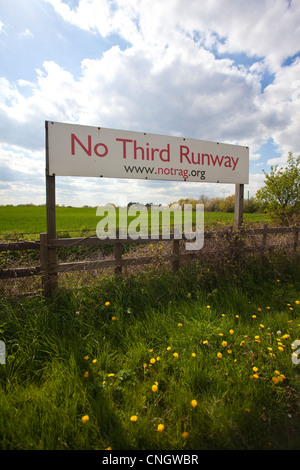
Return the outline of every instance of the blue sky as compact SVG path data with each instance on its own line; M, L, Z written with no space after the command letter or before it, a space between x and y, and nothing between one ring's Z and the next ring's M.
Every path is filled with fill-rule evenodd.
M295 0L206 0L91 0L1 0L0 8L0 204L45 203L45 120L194 138L250 146L250 182L245 187L246 194L254 195L264 181L263 169L268 171L271 165L284 165L289 151L300 154L300 2ZM224 196L234 193L234 185L155 181L57 177L57 204L75 205L98 205L123 200L166 204L183 197Z

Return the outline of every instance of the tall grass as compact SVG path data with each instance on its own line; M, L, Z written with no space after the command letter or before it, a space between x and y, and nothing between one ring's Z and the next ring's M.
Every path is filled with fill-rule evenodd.
M128 450L235 449L298 449L300 444L299 381L299 365L293 365L291 343L300 336L299 274L298 259L278 255L261 262L254 258L247 261L238 273L231 268L221 275L210 266L194 264L184 267L177 273L161 270L151 274L136 274L125 277L101 278L80 289L59 290L49 299L37 296L15 299L4 297L0 300L0 338L5 342L7 351L6 364L0 366L0 449L124 449Z

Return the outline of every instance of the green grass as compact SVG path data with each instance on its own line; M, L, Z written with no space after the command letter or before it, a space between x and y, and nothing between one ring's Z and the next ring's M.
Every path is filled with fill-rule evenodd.
M46 207L40 206L0 206L0 235L9 235L32 234L32 236L28 235L27 238L37 238L38 234L47 230L46 223ZM56 213L57 231L62 232L68 232L75 231L69 235L74 236L82 233L86 230L91 230L94 235L96 232L96 227L101 218L96 216L96 208L86 207L79 208L69 207L56 207ZM234 220L234 214L228 213L205 212L204 216L206 226L224 225L232 225ZM247 224L258 224L267 223L269 218L264 214L248 214L244 213L244 222Z
M272 258L246 260L238 272L228 267L221 275L211 266L199 265L187 266L177 273L160 271L123 277L99 278L81 288L61 289L48 299L39 296L14 299L2 296L0 300L0 337L6 344L7 360L5 365L0 365L0 449L62 449L165 450L239 449L300 449L299 395L300 391L299 366L291 361L291 343L300 336L299 260L278 254ZM271 377L278 377L277 371L286 377L275 385ZM157 430L158 423L164 425L163 433ZM151 390L155 381L158 385L157 392ZM257 367L258 378L254 377L253 367ZM278 339L282 344L283 351L278 350ZM82 417L87 415L90 419L82 423ZM137 416L137 422L130 421L131 416ZM191 405L192 399L197 401L196 408Z

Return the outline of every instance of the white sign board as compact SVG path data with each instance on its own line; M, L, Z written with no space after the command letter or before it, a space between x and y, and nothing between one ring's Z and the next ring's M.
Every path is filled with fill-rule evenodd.
M98 177L163 180L221 183L248 184L249 180L249 147L184 138L103 128L52 122L46 122L47 142L47 165L46 170L48 175Z

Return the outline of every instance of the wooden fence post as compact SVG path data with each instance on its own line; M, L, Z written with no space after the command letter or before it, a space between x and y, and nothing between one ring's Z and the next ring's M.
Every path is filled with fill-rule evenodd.
M244 184L236 184L235 187L235 205L234 220L234 224L235 228L240 228L243 223L243 213L244 193Z
M48 240L47 233L41 233L40 236L40 252L41 274L41 278L43 293L46 297L50 294L49 287L48 258Z
M298 242L299 235L299 231L296 229L294 232L294 236L293 249L296 253L297 250Z
M121 266L122 260L122 244L119 240L119 235L117 235L117 240L114 244L114 257L116 261L115 272L115 274L119 275L122 274L122 264Z
M179 247L180 249L179 241L181 240L173 238L172 249L172 253L173 257L172 264L173 270L176 271L179 269Z
M262 235L262 253L264 253L266 247L267 241L267 224L262 224L262 228L265 230Z

